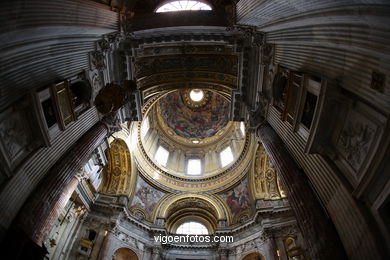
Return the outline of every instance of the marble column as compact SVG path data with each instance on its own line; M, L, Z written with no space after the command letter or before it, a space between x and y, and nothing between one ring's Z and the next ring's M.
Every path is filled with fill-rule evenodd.
M323 210L321 205L311 188L309 184L306 176L293 159L281 139L269 124L263 124L257 130L257 134L260 138L265 149L269 155L271 161L278 173L284 185L288 192L288 198L291 206L296 216L299 227L306 243L306 249L311 259L341 259L339 260L347 259L344 249L333 224L326 214Z
M272 260L279 260L277 253L277 246L275 242L275 238L271 235L267 235L265 240L265 244L267 255L268 255L267 259Z
M90 260L94 260L98 259L99 254L103 244L105 237L108 232L104 229L100 229L98 233L97 237L94 243L91 254L89 258Z
M54 165L32 195L27 201L19 213L15 221L15 226L20 229L37 245L41 246L51 228L54 221L58 218L61 211L68 201L72 193L78 185L79 179L76 175L81 167L87 162L91 154L102 142L108 133L107 127L102 123L98 123L83 135L69 151Z
M97 257L97 259L107 259L112 258L112 255L109 255L109 252L113 242L115 236L114 235L112 230L111 230L106 233L108 234L104 236L103 239L99 253ZM115 253L114 251L113 253Z

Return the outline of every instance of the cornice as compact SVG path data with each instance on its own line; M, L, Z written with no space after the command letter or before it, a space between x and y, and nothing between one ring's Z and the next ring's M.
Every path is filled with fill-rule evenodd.
M98 199L95 203L93 208L86 218L86 222L90 223L90 225L103 226L110 230L119 225L125 228L121 223L127 222L147 232L158 234L167 234L167 230L161 226L155 224L141 222L143 221L132 216L126 206L111 202L104 203ZM252 220L238 226L233 227L219 228L215 230L215 235L236 235L252 229L256 226L260 226L269 233L271 233L275 236L282 236L286 226L294 225L296 231L295 221L292 217L292 210L288 205L283 207L270 208L266 210L258 210L256 211ZM104 215L99 215L99 212L104 212ZM111 214L107 216L107 211L111 212ZM276 220L279 223L275 223Z
M234 163L230 166L216 173L201 177L186 177L172 174L156 165L146 152L141 140L140 136L140 123L139 123L133 127L137 127L138 133L138 137L137 148L134 153L137 164L140 172L148 181L153 183L161 188L170 192L175 191L191 192L195 190L200 193L203 192L217 193L227 189L237 183L246 173L251 161L254 148L254 137L251 135L246 135L245 142L241 153Z

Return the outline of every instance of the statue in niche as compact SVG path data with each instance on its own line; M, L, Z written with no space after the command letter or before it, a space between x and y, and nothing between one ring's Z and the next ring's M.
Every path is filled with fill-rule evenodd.
M338 140L337 147L339 151L342 155L348 162L353 169L357 172L359 170L368 154L375 135L376 130L376 126L369 120L365 117L355 111L350 111Z
M263 196L265 192L265 185L264 181L263 170L262 166L264 165L264 162L263 162L265 158L262 156L256 156L255 167L255 193L261 195L259 196Z
M272 168L268 168L266 173L267 187L270 198L279 198L280 196L278 189L278 187L276 181L276 174L274 169Z

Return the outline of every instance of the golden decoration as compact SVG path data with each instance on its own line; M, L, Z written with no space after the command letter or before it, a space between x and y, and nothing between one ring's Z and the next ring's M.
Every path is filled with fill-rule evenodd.
M111 147L106 151L106 155L109 163L105 166L103 174L103 181L102 185L101 192L108 194L119 195L130 195L131 163L130 153L128 148L125 142L121 139L116 139L111 143Z
M252 175L252 179L251 183L253 183L253 193L256 199L280 199L286 197L286 193L281 184L280 179L276 171L272 165L271 165L269 157L264 148L262 144L259 144L255 156L254 163L254 167Z

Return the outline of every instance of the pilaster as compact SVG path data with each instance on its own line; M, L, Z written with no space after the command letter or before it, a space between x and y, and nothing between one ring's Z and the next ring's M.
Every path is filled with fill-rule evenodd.
M267 151L274 166L282 180L284 185L288 191L290 204L296 216L298 224L301 230L306 243L306 247L309 255L312 259L346 259L345 253L340 240L334 227L330 220L325 214L320 203L311 189L305 175L295 162L285 147L284 143L270 125L266 124L262 124L257 130L257 134L261 139L266 151Z

